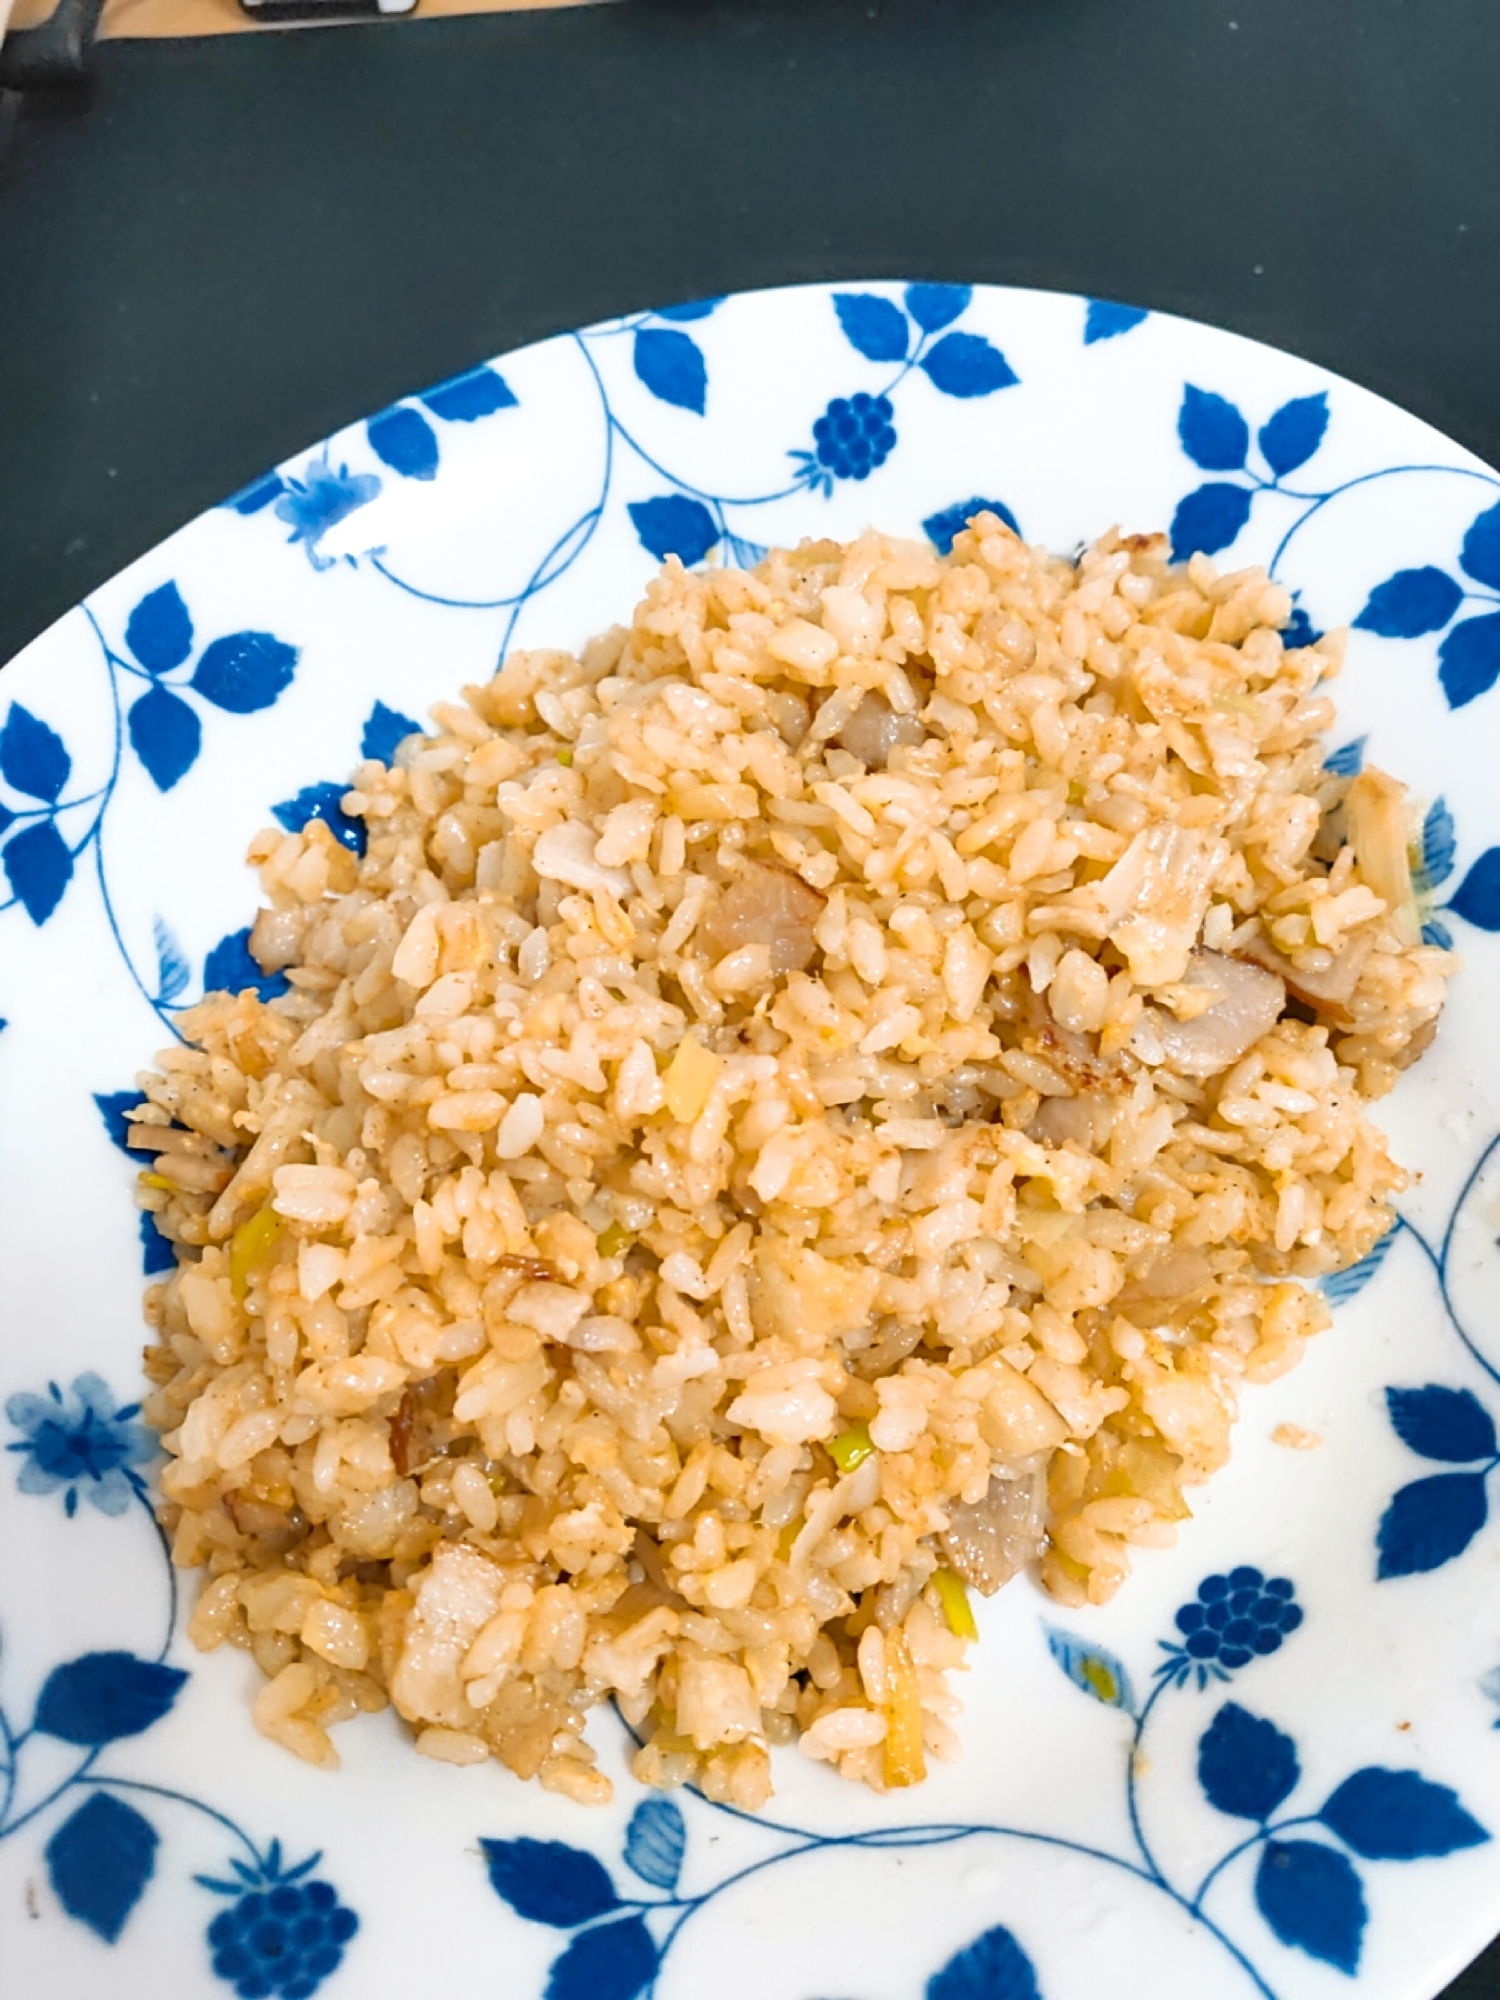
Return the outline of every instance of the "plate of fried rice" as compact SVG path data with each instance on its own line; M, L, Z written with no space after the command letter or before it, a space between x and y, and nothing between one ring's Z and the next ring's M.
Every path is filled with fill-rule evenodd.
M1500 1628L1485 1581L1500 1405L1500 1076L1489 1013L1500 969L1500 816L1492 773L1500 646L1500 479L1459 447L1343 379L1236 337L1105 300L884 280L645 309L465 370L304 452L142 558L19 656L0 686L0 1410L0 1945L17 1991L376 1999L485 1981L536 2000L1037 2000L1093 1992L1427 1999L1500 1925Z

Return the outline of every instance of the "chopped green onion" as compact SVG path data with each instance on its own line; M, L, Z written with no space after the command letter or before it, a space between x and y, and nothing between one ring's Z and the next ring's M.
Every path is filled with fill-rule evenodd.
M574 760L574 751L570 746L559 750L557 754L557 762L565 768L572 767Z
M597 1246L600 1256L607 1259L618 1256L626 1250L632 1240L631 1233L617 1220L611 1222L597 1238Z
M846 1475L857 1469L876 1449L865 1422L858 1422L829 1442L828 1448L840 1472Z
M964 1581L952 1569L940 1568L934 1574L931 1580L948 1627L954 1635L970 1642L979 1637Z
M230 1242L229 1267L232 1293L237 1301L243 1302L251 1275L267 1262L285 1226L284 1221L268 1203L234 1232Z

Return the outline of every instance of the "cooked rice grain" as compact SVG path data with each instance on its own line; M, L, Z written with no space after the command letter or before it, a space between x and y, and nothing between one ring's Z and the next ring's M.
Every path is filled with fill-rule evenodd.
M487 1757L585 1802L610 1793L583 1733L587 1709L610 1696L642 1738L637 1775L755 1808L770 1795L769 1744L787 1742L880 1790L956 1749L949 1684L972 1629L959 1578L988 1591L1033 1560L1064 1603L1101 1603L1189 1511L1183 1494L1225 1461L1240 1384L1279 1376L1329 1317L1312 1280L1368 1252L1404 1179L1363 1109L1431 1039L1449 960L1421 943L1400 787L1323 767L1340 639L1286 651L1287 595L1261 572L1170 567L1163 537L1108 535L1070 565L980 515L948 556L875 535L772 553L755 572L662 570L632 623L571 654L525 652L354 782L344 808L369 830L358 859L319 821L253 843L268 898L251 949L290 991L206 998L145 1088L131 1143L156 1158L140 1197L178 1248L179 1270L148 1296L150 1412L170 1455L161 1489L176 1562L208 1572L191 1636L250 1649L267 1677L256 1726L313 1763L336 1763L330 1726L391 1701L426 1755L463 1764Z

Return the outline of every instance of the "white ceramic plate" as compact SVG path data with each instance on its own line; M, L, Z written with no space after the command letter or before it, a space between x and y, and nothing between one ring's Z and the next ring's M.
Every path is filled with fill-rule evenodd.
M645 314L529 348L352 427L177 534L59 623L5 671L0 698L0 1394L10 1455L0 1487L0 1961L14 1995L407 1997L415 1990L572 2000L817 2000L1057 2000L1084 1995L1429 1996L1500 1926L1499 1535L1487 1518L1500 1398L1500 1071L1493 1017L1500 963L1500 817L1493 754L1500 704L1500 481L1463 451L1377 398L1301 362L1204 327L1059 295L884 284L779 291ZM1380 1110L1417 1177L1389 1245L1337 1285L1337 1322L1290 1378L1247 1394L1234 1463L1199 1500L1174 1552L1142 1555L1133 1583L1105 1612L1063 1613L1023 1579L984 1607L959 1763L911 1795L863 1797L790 1752L777 1755L777 1797L763 1821L636 1789L611 1715L592 1726L618 1801L591 1815L486 1767L462 1772L414 1758L389 1715L345 1728L338 1776L301 1767L252 1732L244 1656L199 1657L173 1632L177 1593L146 1501L150 1448L138 1422L141 1267L159 1268L162 1244L141 1234L117 1130L134 1078L205 983L243 983L255 888L241 854L266 820L333 812L348 768L519 642L571 645L625 612L660 554L749 560L768 542L880 526L942 538L976 499L1002 503L1029 537L1065 550L1117 521L1272 568L1296 592L1300 627L1355 623L1334 745L1350 766L1367 749L1429 802L1424 841L1429 923L1466 958L1435 1050ZM1283 1421L1321 1434L1321 1448L1294 1454L1269 1442Z

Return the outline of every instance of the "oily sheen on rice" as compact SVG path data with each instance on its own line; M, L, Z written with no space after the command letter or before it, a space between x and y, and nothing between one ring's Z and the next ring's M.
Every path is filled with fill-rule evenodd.
M369 831L358 859L319 821L253 843L267 898L251 947L289 992L209 996L149 1077L131 1142L156 1158L140 1197L178 1248L178 1271L148 1294L150 1413L169 1455L160 1490L177 1563L206 1570L192 1637L249 1649L266 1676L256 1724L313 1763L336 1764L331 1725L392 1703L428 1756L505 1766L585 1802L610 1794L584 1733L588 1708L611 1697L642 1738L637 1775L758 1807L783 1741L880 1790L957 1751L953 1689L973 1628L964 1584L988 1591L1029 1563L1066 1603L1104 1602L1127 1575L1132 1549L1170 1544L1192 1488L1225 1462L1241 1387L1281 1374L1328 1318L1312 1280L1369 1250L1404 1179L1364 1110L1432 1036L1449 960L1421 943L1402 787L1375 771L1344 779L1322 763L1340 640L1286 650L1287 595L1260 573L1169 566L1164 537L1107 535L1073 564L1029 547L982 513L946 556L876 535L771 554L755 572L662 570L630 624L572 654L523 652L353 783L344 805Z

